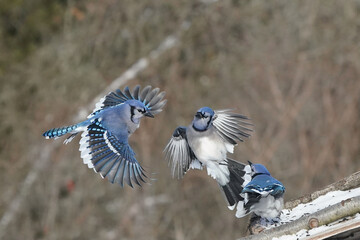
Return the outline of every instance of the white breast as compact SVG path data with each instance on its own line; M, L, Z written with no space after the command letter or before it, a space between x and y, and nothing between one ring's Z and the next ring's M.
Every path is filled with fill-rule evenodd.
M219 142L217 138L204 137L200 137L197 141L196 147L194 152L197 157L201 162L206 163L207 161L211 161L222 162L225 158L226 160L226 154L227 150L223 142Z
M267 197L263 198L261 198L259 202L253 205L251 209L252 209L255 214L264 218L272 219L278 217L279 214L283 207L283 198L281 198L275 199L273 196L269 195Z
M206 166L208 174L215 179L222 185L225 185L229 180L229 171L226 165L220 164L218 163L223 163L226 158L227 148L225 144L217 138L211 137L213 138L207 137L202 137L197 140L197 146L194 150L195 155L199 160L201 162Z

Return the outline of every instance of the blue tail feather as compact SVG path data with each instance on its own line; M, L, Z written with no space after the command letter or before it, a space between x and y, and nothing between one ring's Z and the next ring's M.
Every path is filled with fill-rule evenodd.
M78 124L74 124L76 125L67 126L59 128L54 128L47 131L43 133L43 136L48 139L51 138L59 137L74 130L74 129L78 127Z

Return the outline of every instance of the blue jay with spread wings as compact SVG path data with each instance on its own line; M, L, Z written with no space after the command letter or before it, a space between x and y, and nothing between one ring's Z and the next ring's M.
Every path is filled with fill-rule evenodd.
M111 183L119 183L123 188L124 182L133 188L133 182L141 186L141 182L145 182L146 176L143 169L135 157L135 154L128 142L129 137L140 125L141 118L145 116L153 118L155 114L160 113L167 101L163 99L165 92L159 92L159 88L152 89L150 85L141 90L140 86L136 86L131 93L129 88L127 87L122 91L118 89L102 98L93 111L85 121L69 126L48 130L43 135L46 139L53 138L58 138L66 134L71 134L63 143L68 144L78 133L82 132L79 149L83 162L100 174L104 179L106 176Z
M248 127L252 125L247 117L236 113L231 112L231 110L213 110L208 107L203 107L197 111L192 122L189 126L176 128L169 142L165 148L165 156L168 160L171 168L173 177L182 178L189 169L201 169L206 166L208 175L215 179L224 193L229 205L229 209L234 209L236 203L243 200L241 193L244 187L250 180L250 170L249 166L226 157L228 152L233 153L234 147L238 142L242 142L244 138L249 138L252 130Z
M269 172L264 165L260 164L253 164L249 161L249 165L251 169L251 181L247 183L243 189L241 194L244 199L243 201L239 202L237 206L236 217L240 218L252 212L258 216L262 218L266 219L270 221L275 219L279 216L281 211L283 207L283 197L285 190L283 184L271 176Z

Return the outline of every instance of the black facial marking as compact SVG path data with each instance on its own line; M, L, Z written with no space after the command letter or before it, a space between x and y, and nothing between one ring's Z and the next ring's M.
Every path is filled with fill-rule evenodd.
M134 122L133 119L135 113L134 110L135 112L135 107L133 106L129 106L131 107L130 112L131 110L131 117L130 117L132 122Z
M195 127L194 123L192 126L194 129L195 130L199 132L203 132L207 130L207 128L203 129L199 129L196 127Z
M135 113L134 114L135 108L134 106L129 106L131 107L130 111L131 109L131 117L133 117Z
M205 129L201 129L197 128L194 124L192 125L195 130L199 132L202 132L207 130L212 120L212 116L211 115L209 116L204 116L206 115L200 112L196 112L198 113L195 116L199 119L205 118L209 118L209 119L206 124L206 128Z
M207 123L207 126L208 128L212 119L212 115L211 117L210 115L209 120Z
M195 116L195 117L201 119L199 118L203 118L203 114L201 112L197 112Z
M253 178L257 177L255 176L263 175L263 173L256 173L251 177Z
M145 114L146 110L143 108L139 108L136 110L140 113Z

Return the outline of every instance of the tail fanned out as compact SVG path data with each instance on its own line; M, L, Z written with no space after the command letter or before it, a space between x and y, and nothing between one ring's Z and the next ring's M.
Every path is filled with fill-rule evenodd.
M245 186L251 179L251 178L250 174L251 170L249 166L244 164L228 158L227 160L227 164L229 171L230 175L229 176L229 181L226 185L220 186L224 193L225 197L227 200L229 205L229 209L233 210L238 202L243 201L244 199L241 195L242 191Z
M67 126L59 128L54 128L47 131L43 133L43 136L47 139L53 138L57 138L63 135L71 132L77 128L77 124L69 126Z

